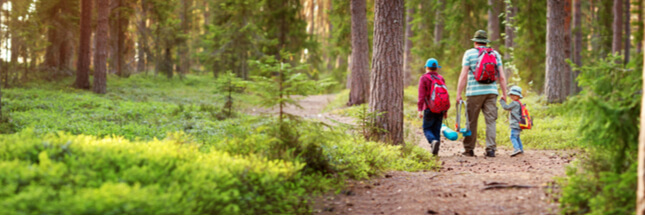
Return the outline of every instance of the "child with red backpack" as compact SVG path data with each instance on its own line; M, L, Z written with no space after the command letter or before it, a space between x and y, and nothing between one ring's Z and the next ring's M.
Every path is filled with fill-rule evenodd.
M442 121L446 116L450 105L448 91L443 77L437 73L438 68L441 68L435 58L429 58L425 65L426 73L421 76L419 83L418 106L419 118L423 118L423 128L424 134L431 146L432 154L436 156L438 154L440 145L440 136Z
M518 86L512 86L510 90L509 94L512 100L508 105L504 99L500 99L500 103L504 109L510 111L510 117L509 121L511 130L510 138L514 148L514 152L509 156L513 157L524 153L522 143L520 139L520 134L523 129L530 129L532 125L532 121L524 104L520 103L520 99L523 98L522 93L522 89Z

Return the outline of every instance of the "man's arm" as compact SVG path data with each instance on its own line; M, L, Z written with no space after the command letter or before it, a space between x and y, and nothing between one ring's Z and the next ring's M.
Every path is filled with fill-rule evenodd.
M470 68L468 67L470 66L463 66L459 77L457 92L457 102L460 102L458 101L463 100L462 95L463 92L466 87L467 81L467 74Z

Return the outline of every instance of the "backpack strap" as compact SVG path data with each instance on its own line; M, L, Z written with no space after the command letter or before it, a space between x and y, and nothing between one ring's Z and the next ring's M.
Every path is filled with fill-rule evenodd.
M434 83L434 79L435 77L433 75L429 74L431 78L427 78L425 73L422 77L422 78L429 79L430 81L430 86L431 88ZM427 98L428 98L427 94L424 98L427 108L429 108L430 107ZM434 91L434 87L431 92L428 88L430 87L427 84L426 86L426 92L429 92L427 93L432 94L432 91Z

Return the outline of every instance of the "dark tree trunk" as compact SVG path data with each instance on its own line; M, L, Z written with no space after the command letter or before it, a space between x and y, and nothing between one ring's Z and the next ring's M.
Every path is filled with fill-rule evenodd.
M642 33L644 30L643 26L645 25L643 22L643 0L638 0L638 24L639 22L638 28L638 32ZM636 51L639 55L642 51L643 42L638 40L636 47ZM643 35L644 36L645 38L645 35Z
M94 76L93 91L98 94L106 94L107 68L106 62L107 56L108 43L109 15L109 1L98 0L97 11L98 12L97 29L95 37L96 45L94 64L95 69Z
M182 42L178 48L179 53L180 63L178 67L181 78L182 77L189 72L191 66L190 62L189 53L190 51L187 36L189 33L191 27L190 23L192 19L190 15L192 13L191 10L192 0L182 0L181 26L182 32L186 37L182 38Z
M351 77L348 81L350 84L350 96L348 104L350 106L363 104L367 102L369 95L369 85L370 81L369 66L369 55L368 32L366 13L366 0L351 0L350 6L351 10L351 41L352 45L350 65Z
M623 40L622 42L623 18L623 4L622 0L614 0L613 3L613 23L612 28L613 32L612 43L612 53L615 54L621 54L622 50L622 46Z
M139 28L138 47L138 55L137 70L138 72L142 72L146 70L146 57L147 35L147 26L146 22L147 18L147 9L146 0L141 0L141 18L139 21L138 30Z
M625 15L624 22L624 51L624 64L627 64L630 60L630 49L631 43L630 45L631 40L630 36L631 36L630 15L630 0L624 0L624 11Z
M489 9L488 12L488 24L487 28L488 28L489 39L494 46L494 47L497 51L499 49L500 29L500 24L499 15L501 14L501 10L502 8L499 0L488 0Z
M403 27L404 11L405 9L403 0L375 0L375 12L372 67L373 71L370 83L371 90L369 99L370 111L383 114L374 119L375 126L384 130L373 132L372 137L376 139L394 144L404 144L403 129L403 84L402 67L404 30Z
M85 89L90 89L89 76L89 71L91 58L90 53L90 44L92 29L91 31L92 13L92 0L82 0L82 4L80 26L80 38L78 58L77 65L77 74L75 84L75 88Z
M0 118L3 118L2 107L2 86L0 83ZM1 60L0 63L0 79L5 72L6 74L6 71L4 67L4 64ZM0 8L2 8L5 2L5 0L0 0ZM0 19L0 26L3 25L3 19ZM1 79L0 82L1 84Z
M568 42L567 37L571 32L567 30L567 8L567 4L571 4L570 0L547 0L547 31L546 54L546 66L545 89L546 98L548 103L560 103L564 101L568 95L569 90L567 81L570 74L570 67L565 60L570 57L568 56L566 47L570 47L570 38Z
M574 36L573 53L572 62L578 66L578 67L582 66L581 53L583 49L582 40L582 17L581 4L581 0L575 0L574 7L574 28L573 26ZM577 78L580 72L578 69L573 72L572 84L571 82L572 90L572 94L578 94L582 89L578 86Z
M508 62L512 61L513 57L513 52L511 51L514 46L514 40L516 28L515 27L514 17L516 13L517 7L512 4L506 5L505 10L505 20L507 24L505 26L505 33L506 37L505 40L505 44L506 52L504 56L504 61ZM506 77L508 81L513 73L512 68L504 68Z
M126 6L124 6L123 0L118 0L119 4L119 8L117 10L117 23L118 27L117 36L117 45L118 53L117 51L116 70L116 74L121 77L123 77L127 75L125 64L126 48L125 49L126 39L126 32L129 21L128 19L128 15L124 13Z
M414 10L414 7L410 7L407 9L406 20L405 42L404 59L403 67L404 77L404 86L409 86L412 81L412 75L411 56L412 42L411 38L413 37L412 26Z
M437 2L439 5L440 10L435 11L435 17L436 23L434 29L434 40L435 46L439 46L442 39L442 35L444 27L444 20L443 15L442 13L445 8L445 0L438 0Z

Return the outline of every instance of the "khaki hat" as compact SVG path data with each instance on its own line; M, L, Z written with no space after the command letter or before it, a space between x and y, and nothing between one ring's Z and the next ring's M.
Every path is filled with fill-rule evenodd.
M470 39L475 42L485 43L489 43L491 42L487 39L487 35L486 31L482 30L479 30L475 32L474 38Z

